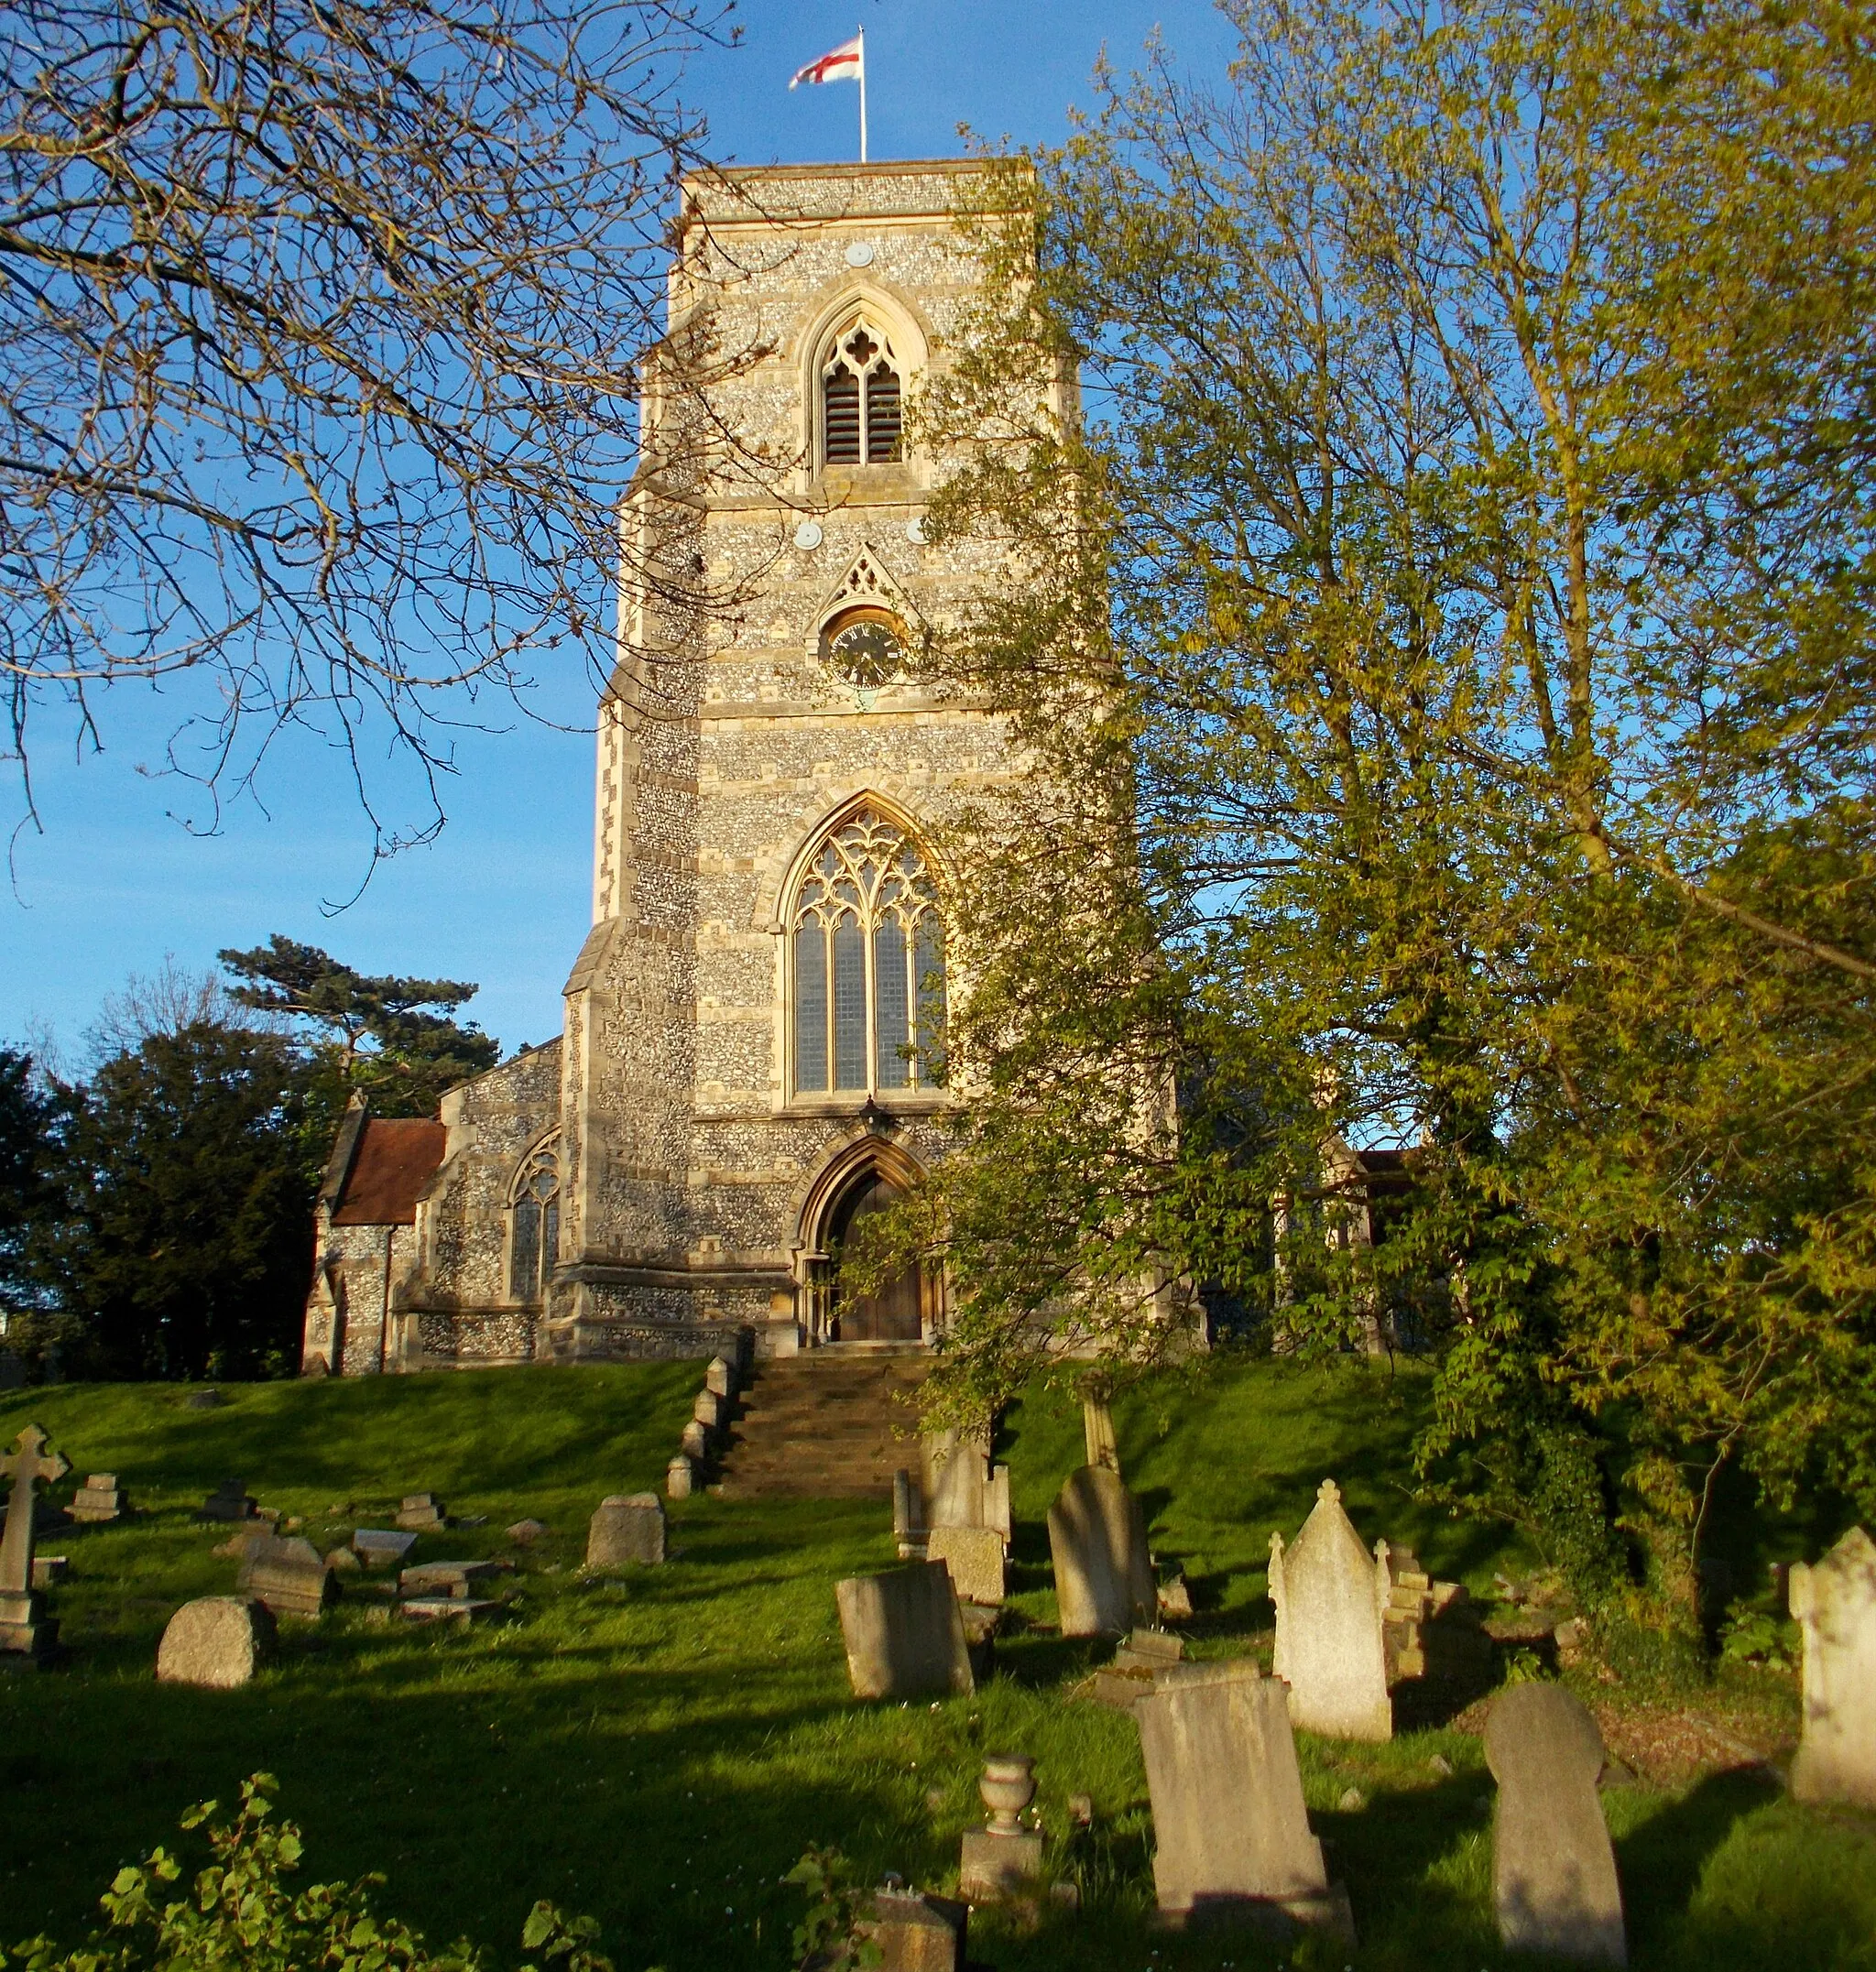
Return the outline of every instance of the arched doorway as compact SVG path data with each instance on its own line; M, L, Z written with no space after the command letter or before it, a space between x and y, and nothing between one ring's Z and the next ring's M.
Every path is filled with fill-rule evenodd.
M827 1221L826 1243L831 1267L827 1310L828 1339L840 1342L919 1341L922 1337L920 1269L914 1264L907 1266L871 1292L858 1293L842 1280L842 1257L868 1217L875 1216L906 1195L902 1188L885 1176L877 1165L867 1165L858 1171L834 1201Z

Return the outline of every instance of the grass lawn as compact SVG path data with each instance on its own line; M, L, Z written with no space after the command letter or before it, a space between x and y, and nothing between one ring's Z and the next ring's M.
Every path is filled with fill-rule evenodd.
M886 1504L677 1502L671 1565L592 1584L580 1577L585 1520L602 1495L656 1485L699 1382L695 1366L655 1365L230 1387L219 1411L185 1411L176 1388L67 1387L0 1398L0 1436L36 1417L74 1465L60 1498L90 1470L117 1470L140 1517L44 1542L72 1563L53 1601L72 1654L60 1670L0 1678L0 1941L44 1931L76 1945L115 1868L177 1836L180 1811L261 1768L279 1776L281 1812L302 1825L314 1876L386 1875L378 1904L442 1941L463 1935L509 1965L536 1897L597 1916L620 1972L787 1966L801 1893L777 1880L812 1841L838 1845L865 1870L943 1888L954 1870L983 1755L1009 1749L1034 1755L1054 1868L1082 1882L1085 1908L1022 1936L977 1913L973 1955L1007 1971L1147 1972L1278 1962L1249 1940L1181 1940L1151 1930L1151 1823L1133 1724L1066 1696L1098 1653L1036 1629L998 1643L998 1674L970 1701L862 1707L848 1696L832 1583L893 1560ZM1208 1655L1253 1649L1270 1619L1261 1571L1271 1527L1293 1536L1324 1475L1334 1473L1363 1535L1411 1539L1430 1568L1487 1590L1494 1571L1530 1565L1498 1532L1416 1508L1403 1482L1414 1385L1256 1364L1223 1370L1186 1403L1135 1398L1118 1417L1127 1476L1147 1503L1160 1555L1183 1559L1199 1601L1194 1648ZM1637 1967L1876 1967L1876 1821L1799 1809L1750 1772L1609 1792ZM156 1640L180 1600L232 1589L234 1571L191 1510L229 1475L330 1547L420 1488L489 1526L420 1537L415 1560L508 1553L502 1528L530 1514L553 1531L519 1559L507 1622L458 1634L374 1623L376 1597L358 1586L319 1625L285 1623L280 1661L245 1691L211 1694L153 1683ZM1302 1740L1311 1815L1352 1896L1362 1944L1334 1961L1361 1967L1500 1967L1489 1901L1490 1784L1476 1738L1447 1726L1371 1749ZM1081 1453L1079 1415L1040 1394L1009 1421L1017 1515L1013 1607L1039 1626L1053 1617L1042 1509ZM1759 1672L1760 1708L1793 1717L1790 1680ZM1087 1791L1097 1805L1093 1830L1070 1838L1066 1797Z

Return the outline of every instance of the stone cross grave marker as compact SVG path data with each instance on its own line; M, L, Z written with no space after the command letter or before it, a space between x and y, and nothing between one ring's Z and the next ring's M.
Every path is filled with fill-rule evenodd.
M17 1434L11 1453L0 1458L0 1476L10 1480L4 1532L0 1534L0 1651L42 1657L56 1643L57 1623L43 1617L40 1598L33 1587L37 1486L57 1482L71 1467L60 1454L48 1450L48 1434L36 1423L29 1423Z
M1509 1949L1625 1967L1627 1955L1621 1900L1613 1850L1596 1787L1606 1757L1598 1730L1586 1705L1562 1684L1530 1683L1514 1686L1492 1703L1483 1736L1487 1761L1500 1786L1493 1845L1494 1899L1501 1938Z
M1290 1715L1293 1726L1331 1736L1370 1740L1391 1739L1393 1723L1387 1688L1383 1626L1391 1588L1384 1542L1370 1557L1341 1506L1339 1488L1327 1478L1294 1545L1286 1554L1281 1533L1271 1535L1269 1585L1277 1617L1273 1672L1291 1687Z
M1103 1396L1085 1394L1083 1399L1085 1463L1090 1466L1120 1472L1118 1437L1109 1404Z
M629 1496L607 1496L591 1518L585 1565L590 1571L625 1564L662 1564L666 1558L666 1522L662 1502L654 1492Z
M1787 1579L1788 1607L1803 1630L1801 1744L1790 1776L1792 1793L1804 1802L1838 1802L1876 1809L1876 1543L1861 1527L1853 1527L1818 1564L1793 1564Z
M1113 1471L1085 1466L1071 1475L1048 1513L1048 1527L1063 1635L1118 1635L1155 1619L1157 1598L1143 1509Z
M962 1613L950 1574L943 1563L923 1561L876 1576L847 1579L836 1584L836 1596L852 1687L856 1697L896 1699L956 1694L969 1695L975 1688Z
M1147 1772L1155 1840L1154 1870L1158 1908L1170 1923L1230 1917L1280 1936L1304 1923L1352 1940L1354 1930L1345 1890L1329 1884L1320 1843L1311 1835L1283 1684L1260 1675L1254 1661L1244 1659L1164 1667L1135 1706Z

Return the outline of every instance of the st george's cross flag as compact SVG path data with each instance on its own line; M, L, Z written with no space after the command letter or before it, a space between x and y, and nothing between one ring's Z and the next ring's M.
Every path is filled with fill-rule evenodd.
M860 161L867 161L867 95L864 32L863 28L851 39L799 70L790 82L791 91L803 82L819 83L845 80L856 80L859 89Z
M857 34L854 38L802 67L792 78L789 85L791 90L803 82L819 83L843 80L857 80L863 72L864 59L863 36Z

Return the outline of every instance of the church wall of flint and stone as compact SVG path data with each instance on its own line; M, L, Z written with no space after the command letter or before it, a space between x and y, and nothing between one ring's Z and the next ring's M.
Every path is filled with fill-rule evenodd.
M379 1212L409 1215L399 1230L361 1222L337 1154L320 1204L320 1261L305 1335L308 1367L362 1369L710 1353L736 1328L754 1327L760 1349L784 1351L826 1337L826 1244L843 1199L868 1182L900 1182L942 1150L942 1089L900 1086L798 1093L790 912L808 859L844 819L898 832L923 852L958 811L1015 770L1002 722L988 709L921 685L914 663L879 678L832 662L828 639L844 623L889 622L911 652L1002 575L996 550L925 546L921 518L939 463L908 456L830 463L823 373L857 324L910 395L958 348L980 273L956 217L968 164L758 169L689 182L678 230L666 357L647 395L646 472L624 515L628 562L661 559L726 608L629 595L622 609L620 660L599 716L593 927L565 984L563 1035L449 1095L435 1170ZM722 365L704 402L673 371L684 361ZM917 1289L924 1333L940 1315L928 1281Z

